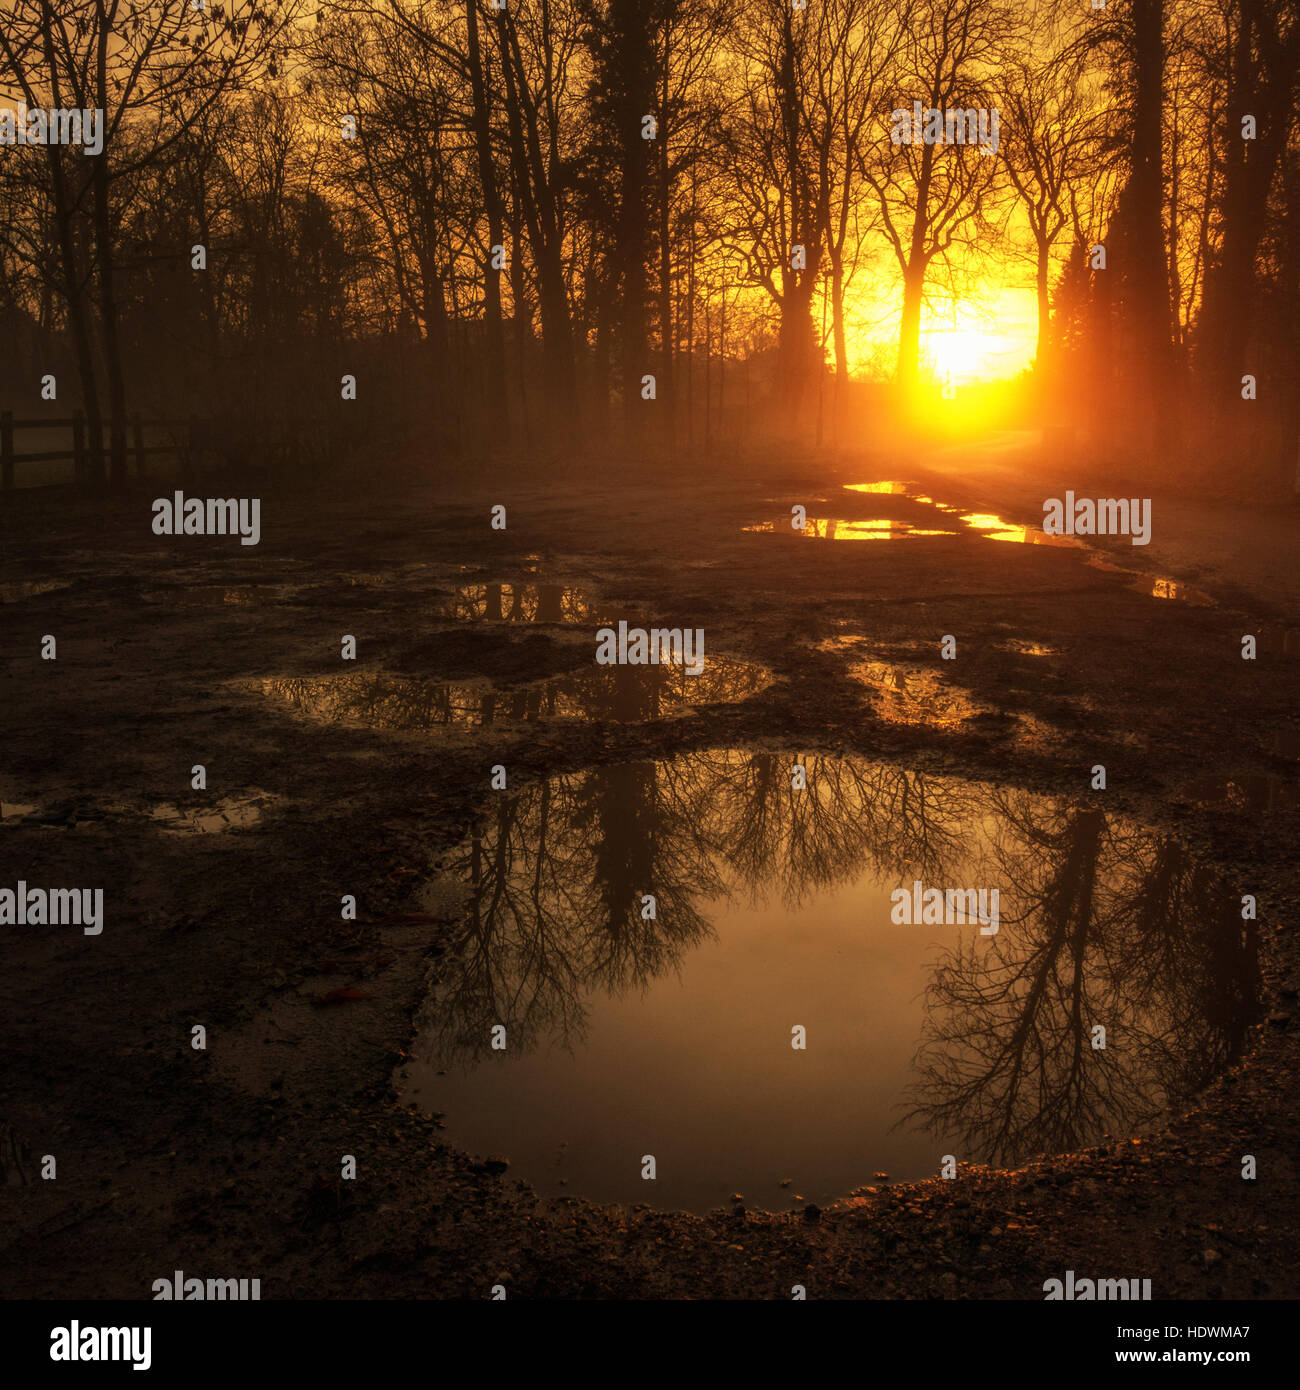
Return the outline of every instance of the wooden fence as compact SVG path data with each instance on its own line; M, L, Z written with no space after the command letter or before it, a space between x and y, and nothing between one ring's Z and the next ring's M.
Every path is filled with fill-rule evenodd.
M96 452L90 439L89 429L84 411L65 418L15 419L11 411L0 412L0 491L16 488L16 465L38 462L73 462L76 483L89 482ZM134 457L136 477L147 477L147 460L150 456L173 455L184 468L191 464L197 421L174 419L144 420L138 412L128 416L127 461ZM71 447L17 453L15 449L15 433L20 430L59 430L71 433ZM161 429L173 431L173 441L166 444L145 444L145 431ZM100 457L111 467L108 420L100 426Z

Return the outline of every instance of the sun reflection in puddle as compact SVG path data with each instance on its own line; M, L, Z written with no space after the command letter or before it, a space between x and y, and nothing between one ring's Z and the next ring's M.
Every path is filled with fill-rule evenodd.
M837 541L881 541L918 537L956 535L952 530L919 528L906 521L887 518L855 520L808 517L802 529L797 529L785 523L765 522L745 526L741 529L748 532L789 532L792 536Z
M1238 898L1171 839L1073 799L1051 798L855 759L805 755L806 789L791 790L789 754L725 749L553 775L497 800L427 885L423 902L453 920L452 938L396 1084L404 1101L443 1114L447 1139L472 1154L503 1157L543 1194L709 1211L738 1191L753 1209L786 1210L795 1192L824 1206L885 1170L904 1181L935 1173L945 1152L1003 1166L1143 1128L1239 1056L1256 1006L1256 924L1241 922ZM999 888L1000 930L988 936L969 923L898 925L890 893L917 883ZM1079 1018L1107 1018L1107 1049L1079 1051ZM655 1182L642 1181L643 1154L656 1155ZM791 1048L793 1025L807 1026L807 1049Z
M1077 538L1044 533L1041 529L1010 523L993 513L964 513L960 518L965 525L990 540L1062 548L1079 548L1083 545Z

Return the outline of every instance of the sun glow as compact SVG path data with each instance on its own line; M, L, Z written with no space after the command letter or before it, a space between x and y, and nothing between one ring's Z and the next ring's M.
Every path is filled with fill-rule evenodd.
M934 374L940 381L962 383L1004 375L1000 360L1017 346L998 334L977 329L933 330L922 338L922 353L931 360Z

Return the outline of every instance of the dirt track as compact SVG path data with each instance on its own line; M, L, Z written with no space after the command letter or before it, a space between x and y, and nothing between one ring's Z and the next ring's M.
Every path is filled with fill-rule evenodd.
M108 912L103 936L6 927L1 1106L31 1185L7 1188L0 1289L5 1297L140 1297L173 1271L261 1279L263 1297L482 1297L498 1282L514 1297L786 1297L797 1282L813 1297L1039 1297L1043 1280L1066 1271L1152 1278L1155 1296L1294 1296L1300 1217L1296 1177L1297 767L1272 741L1296 730L1297 610L1231 565L1164 571L1210 591L1212 607L1151 598L1068 550L994 542L972 535L845 546L742 531L799 503L841 515L919 517L913 502L842 493L836 484L898 473L886 463L746 465L729 476L702 466L638 481L630 464L506 481L487 472L462 489L375 490L362 518L343 502L263 498L262 543L152 536L143 493L99 511L29 496L4 509L1 581L65 581L67 586L0 605L0 647L7 671L0 795L41 812L0 830L0 883L102 884ZM1265 1014L1244 1061L1160 1134L1004 1173L964 1169L961 1178L867 1192L818 1215L697 1217L549 1202L441 1144L436 1125L397 1106L390 1080L453 925L403 922L414 890L485 805L487 765L504 761L519 779L558 768L720 745L849 752L1051 792L1079 792L1094 762L1112 769L1106 807L1170 830L1260 902ZM464 574L500 581L540 575L588 585L613 602L708 631L711 651L767 667L774 682L746 701L645 724L552 722L405 734L309 723L241 682L338 673L340 635L357 635L359 668L513 684L589 663L590 650L560 631L456 626L435 602ZM958 635L961 657L942 672L991 712L949 732L882 722L849 666L871 654L935 667L942 634ZM149 810L188 799L192 764L206 764L210 796L267 794L258 822L222 835L167 834ZM1270 788L1267 810L1196 803L1184 788L1246 773ZM958 505L1017 506L945 471L907 474ZM1147 558L1107 542L1125 566L1183 557L1194 542L1167 535ZM231 603L196 591L288 585L270 599ZM315 1001L344 986L369 997L329 1007ZM1009 638L1051 646L1048 659L1017 655ZM358 923L338 919L341 893L363 904ZM509 506L508 530L488 530L489 505ZM357 1155L358 1181L337 1181L343 1153ZM1258 660L1240 659L1242 633L1259 632ZM34 1176L44 1153L58 1157L57 1182ZM1258 1181L1241 1181L1240 1154L1257 1155ZM45 633L58 636L57 662L38 657ZM207 1027L207 1052L190 1049L193 1024ZM1294 517L1287 576L1300 574Z

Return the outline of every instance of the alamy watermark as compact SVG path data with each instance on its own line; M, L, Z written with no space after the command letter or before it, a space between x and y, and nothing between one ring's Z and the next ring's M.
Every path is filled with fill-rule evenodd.
M69 1326L56 1326L51 1331L50 1359L54 1361L132 1361L134 1370L148 1370L151 1365L151 1327L83 1327L74 1319Z
M920 100L914 100L911 111L901 108L892 112L890 140L893 144L964 145L979 146L983 153L996 155L999 145L999 110L995 108L925 108Z
M620 621L617 631L609 626L597 630L596 664L654 664L682 664L687 675L699 676L704 670L704 630L700 628L629 628L627 621Z
M93 156L101 154L104 146L105 112L98 108L29 108L21 101L15 109L0 109L0 146L81 145L85 154Z
M901 887L891 892L891 921L896 924L955 925L979 922L981 935L996 935L1000 925L1000 889L949 889L927 888L917 879L910 889Z
M1050 498L1043 502L1044 518L1041 531L1049 535L1130 535L1132 545L1147 545L1150 540L1151 514L1151 499L1104 498L1103 499L1077 498L1073 491L1067 491L1064 499Z
M182 1270L176 1270L171 1278L159 1278L151 1284L154 1301L260 1301L260 1278L221 1279L213 1278L185 1277Z
M99 935L103 929L103 889L55 889L28 888L26 881L20 879L16 889L0 888L0 925L82 925L84 935Z
M260 498L187 498L178 489L171 498L157 498L153 503L153 533L160 535L241 535L241 545L257 545L260 539Z
M1043 1283L1045 1301L1149 1301L1151 1297L1151 1280L1134 1278L1124 1279L1106 1279L1076 1278L1074 1271L1067 1270L1064 1281L1058 1278L1050 1278Z

